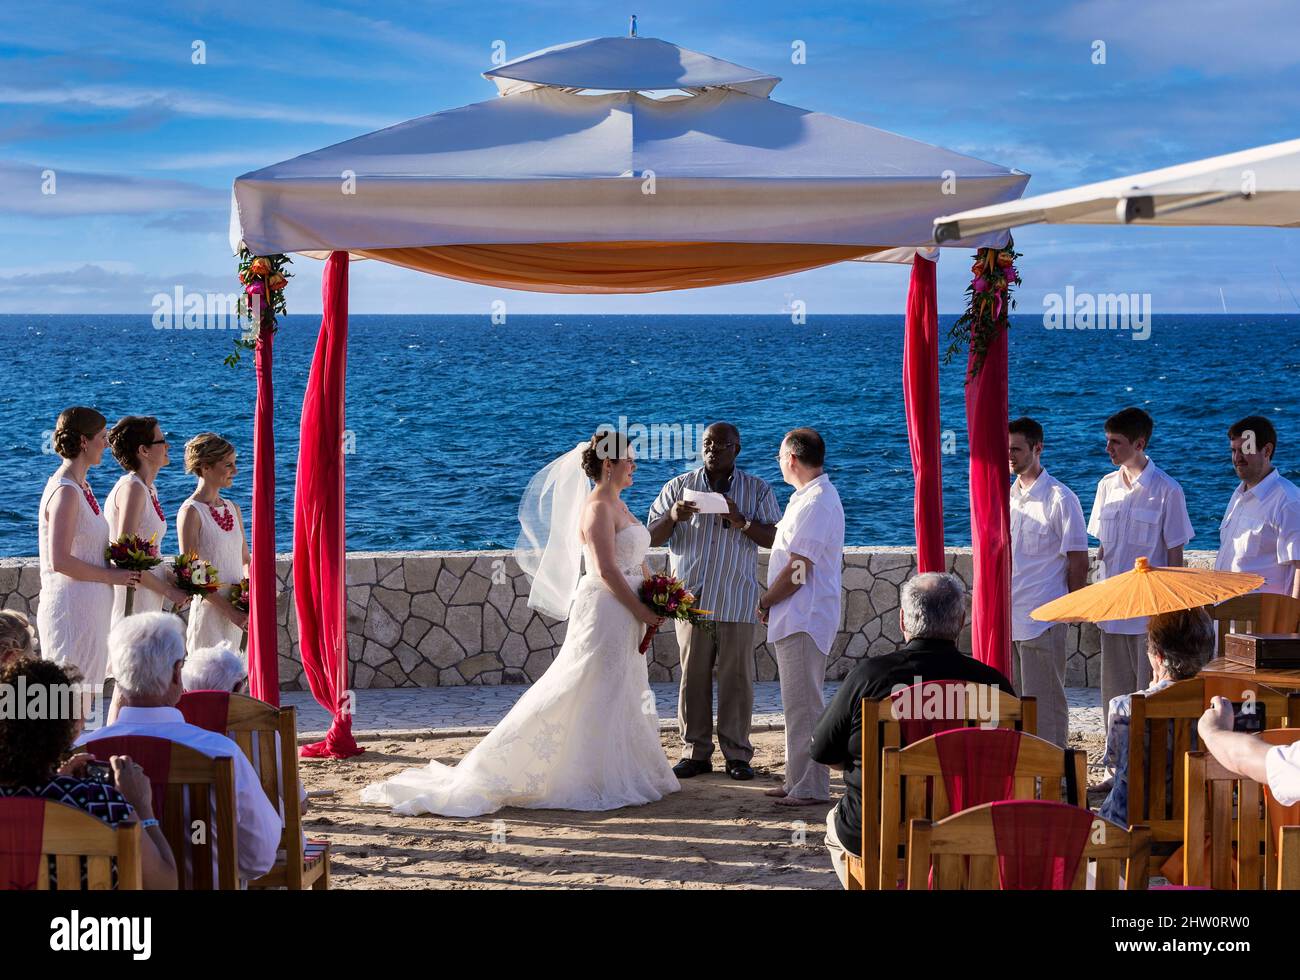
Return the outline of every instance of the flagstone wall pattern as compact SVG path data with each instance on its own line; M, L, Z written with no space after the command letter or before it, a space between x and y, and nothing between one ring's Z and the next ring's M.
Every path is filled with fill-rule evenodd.
M348 557L348 637L354 689L476 684L526 684L537 680L550 664L563 642L566 625L527 608L528 582L508 551L352 553ZM898 619L899 585L916 570L914 551L904 548L847 548L844 557L841 626L828 661L828 678L841 679L858 660L895 650L902 641ZM291 556L281 555L276 565L280 592L277 603L279 668L282 690L305 690L292 597ZM39 589L37 559L0 559L0 606L25 611L35 620ZM1067 685L1097 687L1100 681L1099 635L1095 626L1069 626ZM681 674L673 629L666 628L656 637L648 656L651 682L677 680ZM776 665L761 624L754 655L757 680L775 680ZM970 549L953 549L947 553L947 566L969 586L973 579ZM1188 552L1188 564L1212 567L1214 552ZM653 570L665 570L667 552L656 548L648 557ZM766 581L767 552L760 552L760 581ZM959 643L969 652L969 625Z

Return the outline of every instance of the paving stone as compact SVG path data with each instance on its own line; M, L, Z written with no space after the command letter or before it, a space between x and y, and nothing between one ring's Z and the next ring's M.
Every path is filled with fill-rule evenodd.
M377 601L399 622L403 621L410 615L411 603L411 597L407 592L387 587L375 587L372 592L372 598Z
M419 617L435 624L442 625L445 620L446 605L436 593L428 592L414 596L411 603L411 615Z
M426 556L407 556L404 561L403 568L406 591L415 594L429 592L435 589L442 566L440 558Z
M448 605L463 605L480 604L484 602L491 586L490 580L471 571L467 572Z

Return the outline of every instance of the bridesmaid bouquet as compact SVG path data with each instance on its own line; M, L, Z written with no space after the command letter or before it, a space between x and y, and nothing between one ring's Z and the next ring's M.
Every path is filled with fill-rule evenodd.
M242 578L238 584L230 585L228 593L228 598L232 606L237 610L246 614L249 612L249 578ZM240 645L241 652L246 651L248 639L248 630L245 629L241 638Z
M664 575L653 575L642 582L639 593L640 599L657 614L668 619L680 620L710 629L714 626L704 618L711 612L696 607L697 598L685 585L683 581L675 577ZM639 652L645 655L658 628L649 627L639 647Z
M105 550L105 560L120 569L145 572L161 564L162 560L158 553L156 542L156 534L147 540L133 534L123 534L119 539L109 543ZM126 586L124 616L130 616L133 611L135 586Z
M173 562L176 586L184 592L192 596L201 598L216 593L221 586L217 570L208 562L199 558L196 553L181 553L176 556Z

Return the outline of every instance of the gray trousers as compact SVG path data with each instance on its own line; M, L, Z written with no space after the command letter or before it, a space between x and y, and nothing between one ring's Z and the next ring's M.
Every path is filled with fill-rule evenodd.
M785 723L786 772L784 788L789 796L824 801L830 799L830 780L828 767L812 761L810 753L814 728L824 709L823 690L827 661L808 632L798 632L773 643L777 665Z
M1108 722L1109 701L1116 696L1143 691L1151 684L1152 672L1147 653L1147 633L1132 635L1108 633L1101 631L1101 696L1104 727Z
M724 759L750 763L754 753L750 739L754 691L754 623L717 622L711 631L679 621L675 625L680 654L681 672L678 708L678 722L683 757L706 762L713 755L713 676L716 668L717 682L717 735Z
M1068 739L1068 708L1064 688L1067 624L1059 623L1053 625L1037 637L1029 640L1013 641L1013 685L1020 697L1033 696L1037 702L1037 736L1064 748Z
M848 889L848 855L846 849L840 841L835 823L836 808L832 807L827 814L826 821L825 844L830 856L833 868L843 889Z

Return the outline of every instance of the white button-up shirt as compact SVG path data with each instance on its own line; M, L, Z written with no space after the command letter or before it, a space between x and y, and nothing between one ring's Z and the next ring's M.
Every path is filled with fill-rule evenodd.
M824 656L830 653L841 617L841 575L845 530L845 519L839 495L824 473L793 493L777 526L768 566L769 587L789 564L791 554L798 554L812 561L813 569L809 578L793 595L770 608L767 637L772 642L800 632L808 633Z
M1010 493L1010 512L1012 547L1012 638L1016 641L1032 640L1055 624L1032 619L1029 614L1035 608L1068 593L1068 552L1087 551L1087 538L1081 506L1074 492L1051 476L1044 467L1029 489L1023 488L1018 477L1013 481Z
M1133 570L1137 558L1146 557L1152 567L1168 566L1168 550L1186 545L1194 535L1181 486L1149 459L1137 478L1129 482L1122 466L1099 481L1087 531L1102 544L1102 561L1098 580ZM1099 629L1112 634L1139 635L1147 631L1148 617L1098 622Z
M1265 757L1267 781L1270 790L1281 805L1290 806L1300 801L1300 741L1286 746L1276 746L1270 749Z
M235 742L224 735L189 724L178 709L171 707L121 707L115 723L82 734L75 743L80 746L104 738L128 736L148 736L179 743L210 757L230 756L234 761L236 826L237 830L237 863L240 878L246 881L255 879L267 873L274 865L281 838L282 822L276 807L268 799L251 764Z
M1274 469L1254 487L1248 490L1240 483L1232 495L1220 528L1220 543L1215 566L1217 570L1239 571L1262 575L1265 580L1258 592L1290 594L1294 572L1290 562L1300 561L1300 489Z

